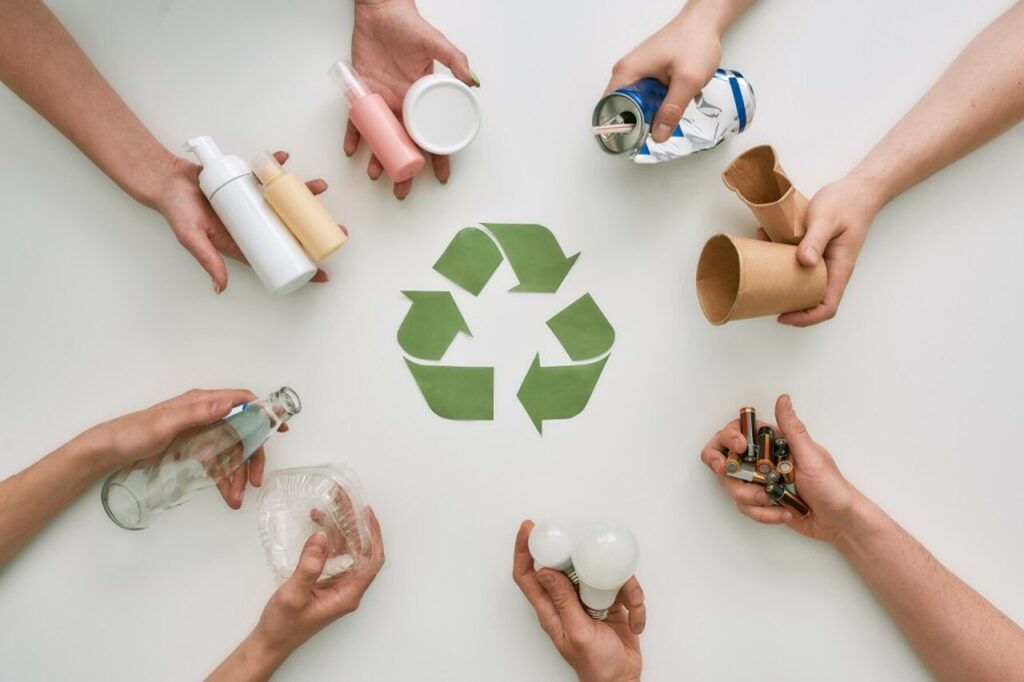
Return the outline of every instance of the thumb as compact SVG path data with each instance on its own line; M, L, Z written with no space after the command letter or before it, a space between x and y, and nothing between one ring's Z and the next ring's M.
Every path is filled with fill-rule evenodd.
M817 446L811 437L806 428L795 412L789 395L783 394L777 399L776 408L776 420L779 427L791 447L793 454L797 457L801 454L817 451Z
M210 276L215 293L220 294L227 286L228 274L223 258L211 241L205 234L198 230L186 233L179 239L182 244Z
M571 631L576 628L584 627L592 621L584 611L574 588L572 584L564 574L550 569L543 569L537 573L537 578L553 603L566 630Z
M480 87L480 81L470 68L467 56L446 39L442 38L442 43L439 55L438 60L451 71L454 76L470 87Z
M802 265L809 267L817 265L830 241L836 236L838 230L828 221L808 217L806 233L798 245L797 258Z
M314 534L307 540L303 548L295 571L289 582L294 584L306 590L312 589L322 573L327 557L327 535L322 531Z
M676 75L671 81L667 93L652 122L652 136L656 142L663 142L669 138L681 119L685 109L693 99L703 84L694 86L691 80Z

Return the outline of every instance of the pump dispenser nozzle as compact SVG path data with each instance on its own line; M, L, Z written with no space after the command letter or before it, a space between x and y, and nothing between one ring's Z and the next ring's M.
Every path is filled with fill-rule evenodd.
M336 81L343 91L350 103L368 96L370 92L359 76L350 62L346 61L339 61L329 67L328 74Z
M213 139L207 136L200 136L188 140L184 146L185 150L195 154L201 165L205 167L209 165L214 161L224 156L222 152Z

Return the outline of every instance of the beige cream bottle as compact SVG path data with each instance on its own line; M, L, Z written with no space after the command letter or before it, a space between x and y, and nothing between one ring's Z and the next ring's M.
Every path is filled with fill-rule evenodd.
M261 152L252 162L253 171L262 185L264 198L299 241L313 260L321 261L340 247L347 239L346 235L299 177L292 173L285 172L283 168L269 152Z

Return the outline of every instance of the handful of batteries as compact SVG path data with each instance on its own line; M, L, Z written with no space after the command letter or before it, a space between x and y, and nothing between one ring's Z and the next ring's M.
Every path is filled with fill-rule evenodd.
M806 518L812 510L798 494L795 483L795 465L791 458L788 442L784 438L778 437L770 426L756 427L756 412L754 407L743 407L740 411L739 423L741 432L747 441L747 449L742 454L731 450L727 453L726 475L763 486L772 502L787 509L801 518Z

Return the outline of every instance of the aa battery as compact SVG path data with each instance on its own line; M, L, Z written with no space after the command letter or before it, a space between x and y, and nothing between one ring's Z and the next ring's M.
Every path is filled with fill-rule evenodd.
M743 407L740 411L740 415L739 422L741 434L746 438L747 444L747 450L743 457L743 462L752 465L756 463L757 459L756 424L756 412L754 407Z
M777 465L781 461L790 459L790 452L789 445L786 439L781 437L776 437L774 444L774 461L773 463Z
M758 473L765 475L774 469L773 458L775 439L774 432L771 427L766 426L760 428L758 431L759 452L755 467Z
M726 473L733 473L737 471L741 468L741 458L740 454L730 449L727 454L725 469Z
M777 483L768 483L765 487L765 492L781 506L796 514L801 518L806 518L810 513L810 508L801 498Z
M795 467L791 459L781 460L777 465L777 470L786 484L795 485Z

